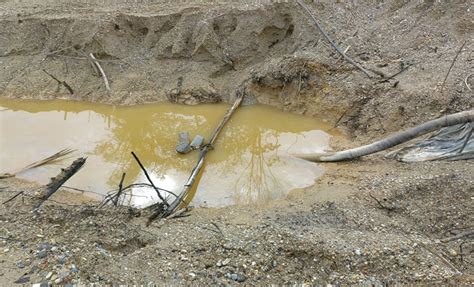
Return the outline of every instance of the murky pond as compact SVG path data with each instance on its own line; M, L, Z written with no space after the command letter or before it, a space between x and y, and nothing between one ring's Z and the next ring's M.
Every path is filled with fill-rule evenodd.
M179 132L188 131L192 137L199 134L208 139L229 106L225 104L188 106L165 103L128 107L120 107L82 102L56 100L52 101L39 101L0 99L0 172L13 171L65 148L77 149L72 156L54 164L37 168L16 176L44 184L63 167L67 166L76 158L84 155L88 157L86 165L65 185L104 194L108 191L117 187L123 172L126 172L125 184L147 181L129 152L134 151L149 171L156 185L178 193L182 188L199 155L199 150L185 155L177 154L175 150ZM284 196L291 190L311 186L324 171L321 166L288 156L289 153L317 152L327 149L330 136L325 130L330 130L329 126L314 119L282 112L267 105L242 106L233 116L214 145L215 149L208 154L204 172L198 183L197 192L192 204L200 206L221 206L240 203L263 202ZM130 203L137 206L146 206L157 200L155 192L147 188L134 188Z

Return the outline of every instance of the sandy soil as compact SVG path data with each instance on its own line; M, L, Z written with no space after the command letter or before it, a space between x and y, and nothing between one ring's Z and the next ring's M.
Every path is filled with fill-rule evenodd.
M110 2L63 1L21 2L0 0L0 96L20 98L60 98L128 105L166 100L189 104L232 100L238 89L246 91L247 103L259 102L277 106L287 111L326 119L343 130L350 140L338 139L332 145L339 148L365 143L389 133L450 112L473 109L474 77L468 77L473 70L474 7L470 1L334 1L325 1L309 4L334 39L356 60L369 69L391 76L409 65L408 69L386 82L378 76L370 79L341 60L314 28L301 9L293 3L273 3L262 1L191 1L178 5L173 1L146 1L132 5L126 1ZM469 285L474 283L473 240L469 236L459 239L443 240L473 229L474 165L472 161L403 164L374 155L356 161L325 165L329 171L313 187L293 192L288 198L259 206L237 206L221 209L194 209L188 217L159 222L145 228L147 211L108 207L99 209L83 197L60 191L37 213L31 213L30 199L39 186L14 179L0 179L0 198L2 202L23 189L26 193L0 208L0 284L52 282L60 283L143 284L154 283L235 285L317 283L376 285L403 283ZM105 91L102 79L91 67L86 54L96 55L111 81L112 92ZM73 94L42 70L65 82L74 90ZM445 77L463 43L465 43L444 84Z

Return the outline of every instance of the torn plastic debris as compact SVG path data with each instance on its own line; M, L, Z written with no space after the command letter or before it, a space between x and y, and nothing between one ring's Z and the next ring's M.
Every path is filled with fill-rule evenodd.
M474 158L474 138L473 134L474 126L474 122L464 124L456 125L444 128L427 139L418 143L403 148L392 152L386 155L386 157L393 158L399 161L408 162L414 162L438 160L465 160Z

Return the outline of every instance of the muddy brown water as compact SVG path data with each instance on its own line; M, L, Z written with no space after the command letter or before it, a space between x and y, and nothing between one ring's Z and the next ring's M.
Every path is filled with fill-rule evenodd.
M223 104L188 106L165 103L122 107L82 102L57 100L46 101L0 99L0 173L13 171L65 148L77 149L73 155L56 163L27 171L16 176L43 184L79 156L88 156L87 162L83 169L67 182L66 186L92 191L97 198L116 188L124 171L127 175L124 184L148 182L130 154L132 150L139 156L151 175L156 185L174 192L180 192L200 153L196 151L181 156L175 152L179 132L188 131L192 137L198 133L207 139L230 106ZM325 171L322 166L291 157L290 153L318 152L328 149L330 126L315 119L283 112L271 107L260 105L240 107L220 135L213 150L208 155L204 172L198 183L196 194L193 201L193 205L215 207L235 204L260 203L285 196L289 191L312 185ZM127 195L124 199L126 203L142 207L158 200L154 191L146 187L132 189L133 196Z

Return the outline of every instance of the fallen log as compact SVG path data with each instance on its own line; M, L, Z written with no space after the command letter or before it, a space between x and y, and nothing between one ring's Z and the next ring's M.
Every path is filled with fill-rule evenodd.
M186 207L188 202L191 200L188 197L191 190L195 182L197 177L200 173L204 165L205 158L208 152L213 149L213 145L215 141L225 125L229 120L232 115L242 102L245 94L245 92L240 92L232 107L228 110L219 124L212 134L208 143L204 145L200 153L197 163L193 169L182 191L179 195L167 208L163 208L163 206L157 206L156 210L152 214L148 219L147 226L154 220L160 218L166 218L170 216L174 213Z
M310 161L319 162L333 162L354 159L363 156L382 151L410 140L422 135L435 131L444 127L470 122L474 122L474 110L470 110L444 116L438 119L432 120L417 126L390 136L386 138L364 146L337 152L318 153L310 154L294 154L293 156Z
M62 171L55 177L51 178L51 180L41 192L35 197L37 202L34 209L37 209L50 197L70 178L79 171L86 162L86 158L77 158L69 167L60 170Z

